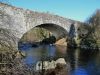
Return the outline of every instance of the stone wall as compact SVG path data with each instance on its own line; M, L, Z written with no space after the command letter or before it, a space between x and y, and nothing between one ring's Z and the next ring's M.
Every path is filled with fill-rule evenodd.
M69 31L69 28L72 23L76 24L74 25L77 26L78 21L76 21L64 18L59 16L46 13L40 13L35 11L25 10L21 8L17 8L13 6L8 5L0 3L0 28L4 28L12 30L12 31L16 37L21 38L23 34L27 32L29 30L35 27L36 26L43 24L50 23L55 24L62 27L63 28L68 31Z

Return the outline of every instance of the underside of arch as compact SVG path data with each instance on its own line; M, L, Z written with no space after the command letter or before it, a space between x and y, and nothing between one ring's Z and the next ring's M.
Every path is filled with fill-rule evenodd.
M35 27L39 27L44 28L46 29L52 33L53 33L53 34L56 38L56 39L60 40L58 39L64 38L68 35L67 31L62 27L58 25L54 24L50 23L52 24L49 23L45 23L47 24L42 24Z

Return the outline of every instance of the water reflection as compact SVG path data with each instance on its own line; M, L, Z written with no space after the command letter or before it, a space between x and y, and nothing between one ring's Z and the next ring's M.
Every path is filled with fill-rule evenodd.
M71 64L72 69L71 74L74 75L100 75L100 61L99 63L100 58L99 55L100 57L100 52L95 50L96 51L92 50L84 50L76 49L75 52L73 53L74 52L70 53L73 55L68 54L71 56L69 56L70 60L69 60ZM76 56L74 53L75 53L77 52Z
M81 67L78 68L73 71L72 71L71 75L89 75L86 69Z
M71 67L70 70L71 73L69 74L74 75L100 75L100 51L94 50L88 50L72 49L67 49L67 48L63 46L47 45L42 45L44 46L40 46L37 48L30 48L27 50L22 50L26 53L27 57L25 58L25 62L28 64L36 64L37 61L41 60L41 59L43 56L48 58L51 57L55 57L56 59L60 57L64 57L67 62L69 62Z
M58 57L62 57L65 56L66 53L62 51L61 51L61 49L59 49L59 47L55 46L55 45L43 45L38 47L38 48L27 48L28 50L25 50L24 49L22 51L25 52L26 56L28 56L25 58L26 63L28 64L28 63L36 63L36 61L39 61L42 57L46 57L49 58L49 57L55 57L57 59ZM61 47L60 48L61 48Z

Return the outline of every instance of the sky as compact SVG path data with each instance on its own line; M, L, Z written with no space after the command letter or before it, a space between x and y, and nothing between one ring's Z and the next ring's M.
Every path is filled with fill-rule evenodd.
M29 9L34 11L45 12L49 12L49 13L57 15L71 19L81 21L83 22L87 20L89 16L90 16L97 10L95 9L100 9L100 0L9 0L13 6L22 7L20 8Z

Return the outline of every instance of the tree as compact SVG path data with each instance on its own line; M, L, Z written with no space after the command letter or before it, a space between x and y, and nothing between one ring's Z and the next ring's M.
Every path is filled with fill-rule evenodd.
M69 35L69 36L72 40L75 36L75 27L73 23L70 28Z
M91 29L89 34L91 34L91 36L95 39L97 44L100 43L100 34L99 36L100 30L100 9L99 9L87 20L87 24L91 25L90 26L90 30Z
M100 28L100 10L97 10L95 14L94 14L90 17L89 18L86 22L87 23L83 24L83 28L82 26L81 30L84 29L84 30L82 33L81 31L82 35L79 35L80 39L81 39L80 44L82 46L90 47L91 49L91 47L96 48L97 46L97 41L100 40L100 34L99 36ZM84 32L84 31L88 31L87 32L85 35Z
M68 40L68 44L67 42L68 47L73 48L71 47L75 48L77 45L75 39L75 35L76 37L75 32L75 27L73 23L70 28L69 34L68 38L69 36Z
M100 10L99 9L85 22L90 25L91 29L90 32L93 36L94 38L98 40L99 38L100 40L100 35L98 35L100 31Z

